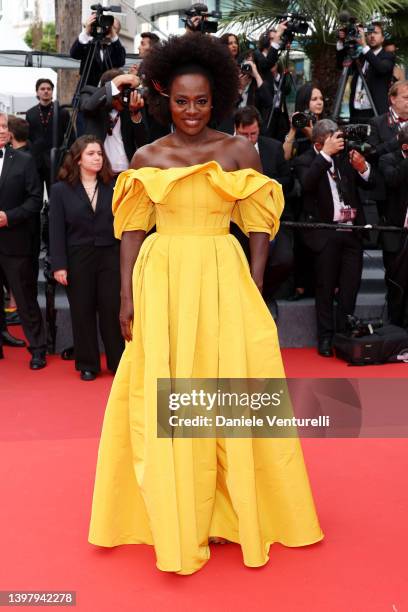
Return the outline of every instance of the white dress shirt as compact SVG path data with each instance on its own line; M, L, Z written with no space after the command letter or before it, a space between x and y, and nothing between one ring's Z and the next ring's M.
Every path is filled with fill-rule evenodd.
M331 171L327 171L327 174L332 195L334 210L333 222L341 222L342 218L342 209L352 208L344 202L340 196L336 181L332 178L332 173L335 173L335 169L333 161L333 158L323 151L319 151L314 147L315 152L322 155L325 160L331 163ZM360 173L360 176L366 181L368 181L371 169L371 168L367 161L367 169L364 173ZM337 169L337 173L341 181L340 172ZM352 221L347 221L348 224L352 224Z
M110 116L114 126L111 135L107 134L105 138L104 145L105 150L111 164L113 172L118 173L127 170L129 167L129 163L124 146L121 131L121 119L117 110L113 109L110 112ZM116 96L120 93L119 89L111 81L112 96Z
M1 148L0 147L0 152L1 150L3 154L1 158L0 159L0 177L2 172L3 167L5 152L6 152L5 147Z

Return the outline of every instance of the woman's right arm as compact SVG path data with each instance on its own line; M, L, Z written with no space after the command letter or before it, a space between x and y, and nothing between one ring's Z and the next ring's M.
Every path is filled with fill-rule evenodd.
M134 313L132 285L132 279L133 269L141 247L145 238L146 232L142 230L137 230L122 233L120 253L121 289L121 294L120 323L122 336L129 342L132 338L132 325Z
M144 230L124 231L121 238L120 256L121 290L120 325L123 338L127 341L132 340L132 326L134 314L132 283L133 270L141 247L146 235ZM131 161L130 168L137 169L145 167L149 165L148 154L146 158L145 151L148 145L136 151Z

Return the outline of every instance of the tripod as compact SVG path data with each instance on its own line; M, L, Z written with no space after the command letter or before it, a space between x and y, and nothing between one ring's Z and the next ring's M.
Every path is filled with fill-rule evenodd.
M97 39L90 42L87 56L82 74L76 88L72 103L72 109L71 119L67 129L64 135L64 139L60 150L59 161L60 163L64 155L68 148L69 143L76 124L79 110L80 94L83 87L87 84L93 62L97 53L103 52L103 47L108 45L104 45L103 39ZM110 70L112 68L112 64L109 53L105 53L104 60Z
M332 115L332 120L337 122L340 115L341 105L343 100L344 94L348 79L352 72L353 67L356 69L368 98L375 117L379 116L378 115L372 96L367 84L361 65L354 58L347 56L343 62L343 67L342 72L335 97L334 105Z

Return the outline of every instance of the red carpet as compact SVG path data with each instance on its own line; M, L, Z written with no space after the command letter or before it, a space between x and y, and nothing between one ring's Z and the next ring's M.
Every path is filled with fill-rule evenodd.
M405 439L302 440L325 540L310 547L291 549L276 545L271 548L269 565L257 570L243 567L239 546L234 545L212 546L212 558L203 570L190 577L163 574L155 568L153 550L147 546L127 546L114 549L99 549L87 544L87 532L98 440L104 409L112 378L106 374L88 384L80 381L71 364L52 356L45 371L31 372L28 368L28 354L25 350L5 348L5 361L0 361L1 398L0 463L1 500L0 507L0 590L76 590L77 609L89 612L170 611L224 611L273 610L278 612L365 612L380 611L401 612L408 610L407 531L408 503L408 445ZM288 376L360 377L365 376L406 376L406 365L350 368L338 361L318 357L312 349L287 349L284 353Z

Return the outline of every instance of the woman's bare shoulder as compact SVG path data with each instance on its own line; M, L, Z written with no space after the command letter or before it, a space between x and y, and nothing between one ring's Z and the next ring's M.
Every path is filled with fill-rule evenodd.
M258 171L262 172L262 170L259 155L253 143L252 143L245 137L238 135L229 136L229 140L224 143L226 145L238 168L241 169L251 168Z
M168 145L168 136L165 136L149 144L140 147L135 153L131 161L130 168L133 169L137 169L145 167L160 167L159 159Z

